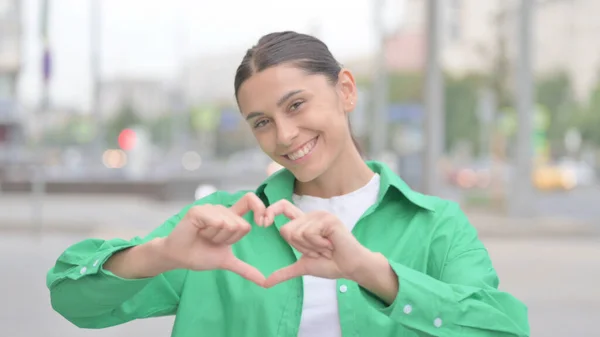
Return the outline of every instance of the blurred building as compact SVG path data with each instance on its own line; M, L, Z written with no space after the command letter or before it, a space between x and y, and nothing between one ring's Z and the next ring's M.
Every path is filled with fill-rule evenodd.
M600 70L600 45L598 38L600 34L600 21L597 16L600 11L600 0L539 0L536 6L534 21L534 67L538 74L566 71L574 85L576 96L584 100L597 81ZM474 72L479 73L489 73L494 67L499 57L505 57L512 65L517 54L518 38L517 28L519 7L519 0L443 0L442 47L441 56L444 70L457 75ZM405 18L397 32L388 37L386 49L387 68L392 71L422 71L425 66L427 32L426 27L426 0L405 0ZM360 74L372 74L374 57L364 57L347 62L349 66Z
M152 119L167 114L170 110L170 93L169 86L164 81L152 79L128 78L118 78L101 82L100 104L103 118L109 119L120 112L126 106L131 107L141 119Z
M210 103L216 103L235 104L233 81L238 66L244 55L244 51L232 52L214 55L204 55L196 57L187 63L183 68L180 76L184 94L188 102L192 105L196 105Z
M22 33L21 18L21 4L19 0L0 0L0 153L11 157L10 150L14 150L12 145L18 143L23 134L20 121L22 117L17 100L17 83L21 68L22 58L21 37ZM0 156L0 161L2 161L2 156Z
M541 72L551 72L557 69L564 70L570 75L578 99L586 99L590 91L600 78L600 0L547 0L538 6L535 27L536 32L535 59L537 70Z

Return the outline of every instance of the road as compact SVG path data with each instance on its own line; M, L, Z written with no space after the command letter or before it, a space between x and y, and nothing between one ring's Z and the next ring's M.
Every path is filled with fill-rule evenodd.
M599 205L600 197L600 185L582 187L566 192L544 193L538 193L535 199L535 203L538 214L544 214L550 216L569 217L581 220L596 220L600 219L600 209Z
M501 288L513 293L529 306L533 337L598 336L595 321L600 313L600 287L596 284L600 276L600 245L598 239L563 239L559 241L548 239L524 240L484 239L501 278ZM0 279L0 330L2 336L21 337L92 337L169 336L172 318L142 320L103 330L79 330L52 311L45 283L45 273L63 249L83 237L74 235L56 234L36 239L25 234L0 233L0 269L3 275Z

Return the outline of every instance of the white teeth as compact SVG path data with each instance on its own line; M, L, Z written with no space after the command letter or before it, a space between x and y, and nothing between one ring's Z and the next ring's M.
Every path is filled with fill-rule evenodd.
M291 153L287 155L289 159L293 160L297 160L303 157L310 152L313 148L315 144L316 139L307 144L297 151L293 153Z

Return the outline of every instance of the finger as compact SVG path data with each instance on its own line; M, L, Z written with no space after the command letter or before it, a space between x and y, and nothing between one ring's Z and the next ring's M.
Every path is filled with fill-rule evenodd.
M302 255L306 255L313 258L319 258L319 251L314 249L303 237L303 224L297 225L292 224L291 226L287 224L281 229L281 234L288 244L298 250Z
M206 231L211 234L210 240L216 244L221 244L230 237L231 237L238 227L237 222L236 215L226 213L222 215L222 225L218 227L214 227L211 231Z
M297 262L286 267L280 269L276 271L268 277L264 283L264 288L269 288L280 283L287 281L294 278L302 276L306 274L306 269L304 265L306 260L298 260Z
M304 239L303 232L305 231L306 225L304 218L298 218L300 219L293 220L289 222L280 229L280 235L292 246L297 248L300 252L305 253L311 250L309 245Z
M298 208L289 201L285 199L283 199L271 205L266 209L265 214L265 225L267 226L272 224L275 216L282 214L291 220L297 219L305 214Z
M291 245L295 248L303 255L306 255L315 258L319 257L319 252L314 250L315 249L309 249L311 248L298 244L293 244L295 245Z
M259 270L243 261L242 261L237 258L232 259L227 261L223 267L223 269L231 271L256 284L264 288L265 277Z
M199 230L199 234L203 237L207 239L212 240L217 234L225 225L224 219L220 218L219 219L211 220L203 229Z
M260 198L256 194L249 192L243 196L240 200L230 207L231 211L241 217L251 210L254 214L254 221L261 226L266 208L264 204Z
M333 251L333 246L329 239L323 237L320 233L319 224L311 221L310 226L307 230L303 232L303 238L306 243L313 249L319 251L328 250Z
M249 233L251 229L251 225L242 218L237 217L237 225L235 230L231 232L229 237L223 241L223 243L229 245L233 244L237 242L242 238Z
M333 246L329 240L321 236L319 228L320 224L314 220L310 220L303 224L300 230L297 234L300 238L293 241L298 243L310 251L307 255L313 258L317 258L324 257L329 258L332 256ZM296 235L291 235L293 237Z

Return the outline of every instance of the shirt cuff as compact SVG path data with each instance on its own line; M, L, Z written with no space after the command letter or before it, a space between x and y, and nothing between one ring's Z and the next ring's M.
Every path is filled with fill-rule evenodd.
M122 278L103 268L104 263L117 252L136 246L136 244L130 243L114 246L106 241L103 246L99 249L97 253L82 261L66 273L66 277L73 280L79 280L83 281L91 287L101 287L114 292L114 289L119 289L118 297L127 296L127 294L133 295L150 282L152 278L134 279L128 279ZM104 296L110 296L108 293Z
M425 332L432 335L442 335L451 328L451 322L455 322L455 318L459 313L455 312L457 301L456 296L450 285L446 284L427 275L396 262L387 260L398 277L399 283L399 290L393 303L388 306L382 301L371 294L367 295L367 302L380 312L386 315L393 320L411 329Z

